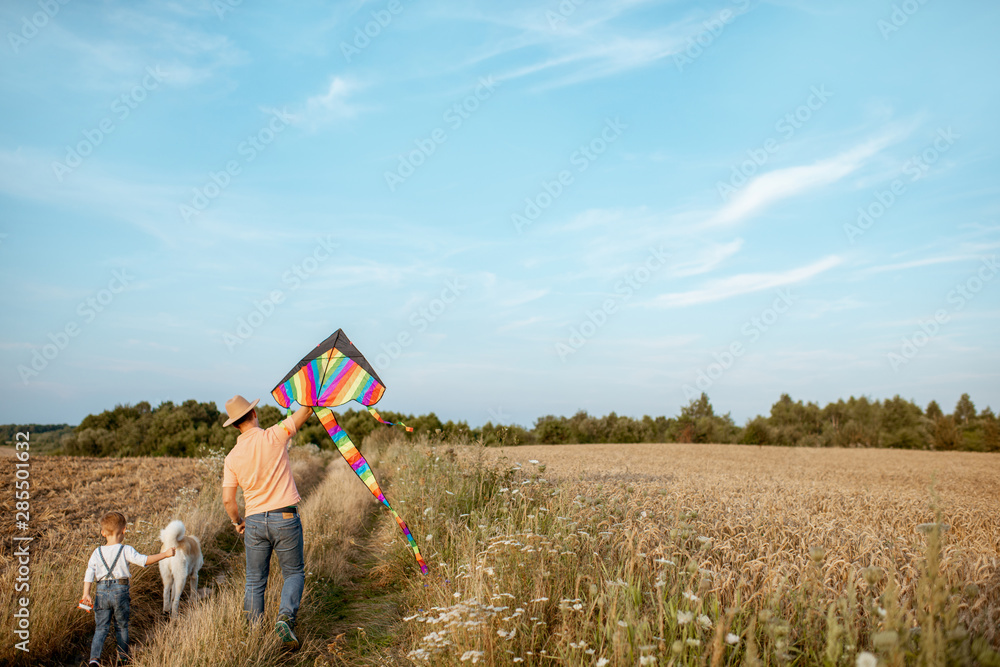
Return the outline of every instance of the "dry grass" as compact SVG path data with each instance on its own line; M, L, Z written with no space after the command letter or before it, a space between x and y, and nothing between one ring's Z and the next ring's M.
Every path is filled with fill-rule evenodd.
M75 608L81 593L84 571L91 551L105 541L100 537L99 518L108 511L121 510L130 522L126 542L145 554L159 551L158 532L172 517L169 507L197 494L201 487L203 466L191 459L151 458L106 459L40 456L31 458L31 499L30 530L26 533L15 529L11 493L5 500L0 526L0 625L11 628L15 594L11 536L31 535L36 539L29 543L31 552L29 590L31 621L30 657L14 649L12 641L0 645L0 663L31 662L66 653L82 643L86 634L93 631L93 617ZM139 602L161 589L157 570L135 568L133 617L137 626L150 623L156 614L155 606ZM5 478L12 479L13 459L1 458L0 463Z

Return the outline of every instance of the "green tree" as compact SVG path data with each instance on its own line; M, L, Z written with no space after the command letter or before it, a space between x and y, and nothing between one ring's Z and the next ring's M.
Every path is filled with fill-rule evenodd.
M982 425L983 435L982 439L985 451L994 452L1000 451L1000 421L988 406L980 413L979 420Z
M565 444L569 442L571 431L564 418L548 415L538 419L534 429L539 442L542 444Z
M963 427L971 425L976 416L976 410L974 405L967 393L963 393L956 405L953 415L957 424Z
M771 443L771 430L767 419L761 416L758 416L753 419L748 421L742 432L741 443L752 445L767 445Z

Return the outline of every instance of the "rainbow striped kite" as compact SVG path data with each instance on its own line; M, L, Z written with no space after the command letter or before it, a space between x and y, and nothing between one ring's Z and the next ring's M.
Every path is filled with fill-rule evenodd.
M297 364L272 391L272 395L279 404L286 408L294 401L305 407L311 407L345 459L371 492L391 513L404 533L422 572L426 574L428 569L409 528L387 501L369 465L337 421L331 409L354 400L364 405L375 419L384 424L395 425L382 419L372 406L380 400L385 390L384 385L368 362L342 331L340 328ZM414 429L401 424L410 432Z

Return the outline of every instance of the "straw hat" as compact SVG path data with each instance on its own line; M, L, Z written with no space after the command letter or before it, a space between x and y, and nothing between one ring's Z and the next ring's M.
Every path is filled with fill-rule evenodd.
M228 427L245 415L256 406L260 399L255 400L251 403L241 395L236 395L226 402L225 407L229 418L222 426Z

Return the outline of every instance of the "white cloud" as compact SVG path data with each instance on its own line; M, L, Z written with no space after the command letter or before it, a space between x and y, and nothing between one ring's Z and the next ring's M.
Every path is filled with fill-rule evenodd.
M737 224L780 201L837 182L860 168L872 157L902 137L902 132L893 127L878 136L830 158L807 165L777 169L758 176L734 195L731 200L706 222L707 228Z
M632 10L663 3L658 0L620 0L600 3L572 3L573 11L562 16L559 3L535 5L526 11L501 5L492 6L489 12L448 7L445 15L435 17L439 21L487 23L493 27L490 31L503 36L485 45L481 52L459 63L445 67L443 71L463 70L494 59L502 68L501 58L511 53L532 54L529 64L501 69L495 77L501 81L541 75L551 70L558 73L555 77L540 81L535 90L568 85L612 75L651 64L682 51L693 37L705 30L704 23L689 17L674 23L652 29L649 22L640 19L625 28L621 19Z
M828 270L840 264L842 259L836 256L829 256L808 265L782 272L740 274L720 279L709 281L704 288L683 292L664 294L652 300L651 305L668 308L696 305L718 301L754 292L786 286L804 281Z
M927 258L905 262L877 266L866 268L860 272L866 275L891 271L903 270L937 264L971 260L976 258L975 256L965 255L963 256L947 256Z
M721 245L712 245L687 261L673 266L671 270L672 276L685 277L706 273L716 268L725 260L739 252L743 244L743 239L738 238L728 243Z
M366 108L362 106L347 101L361 86L354 81L334 75L322 93L308 97L303 105L289 115L293 124L307 126L314 129L320 125L336 120L353 117Z

